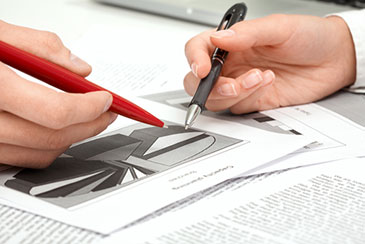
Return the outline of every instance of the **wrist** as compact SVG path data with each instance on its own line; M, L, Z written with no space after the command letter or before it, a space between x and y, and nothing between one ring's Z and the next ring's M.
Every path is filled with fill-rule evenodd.
M337 50L333 50L338 54L336 56L341 64L340 68L342 69L343 73L343 87L350 86L355 82L356 78L356 55L354 42L349 28L345 21L341 17L335 16L330 16L325 18L332 24L335 35L331 38L336 38L338 43L337 47L338 46Z

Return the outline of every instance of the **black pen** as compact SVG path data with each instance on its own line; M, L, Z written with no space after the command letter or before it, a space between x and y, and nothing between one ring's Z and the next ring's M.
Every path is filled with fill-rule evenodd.
M216 48L213 53L211 60L211 69L209 73L206 77L201 80L196 92L191 101L189 105L185 121L185 129L190 128L198 116L202 111L205 107L206 101L220 74L225 60L228 54L228 52L218 48ZM244 19L247 11L247 6L243 3L237 3L230 8L224 15L222 20L217 29L217 31L224 30L230 28L234 24Z

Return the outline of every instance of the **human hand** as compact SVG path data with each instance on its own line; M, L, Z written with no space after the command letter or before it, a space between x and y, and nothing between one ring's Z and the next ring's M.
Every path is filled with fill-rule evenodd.
M210 55L216 46L229 52L221 74L206 103L207 109L214 111L229 109L234 113L238 114L270 109L285 106L302 104L318 100L342 88L352 84L355 80L356 72L356 62L353 40L346 24L340 17L333 17L323 18L311 16L289 15L273 15L264 18L240 22L232 26L229 30L219 31L212 30L203 33L193 38L186 44L185 52L192 71L187 74L184 80L184 87L188 94L193 95L201 78L205 77L210 69Z
M112 94L102 91L80 94L74 94L59 92L55 90L27 80L19 76L7 66L0 62L0 156L0 163L17 166L39 168L47 167L54 159L68 148L71 144L100 133L116 118L116 114L107 111L112 102ZM13 25L0 21L0 40L62 66L82 76L87 76L91 71L91 67L86 63L72 54L62 43L58 36L50 32L40 31Z

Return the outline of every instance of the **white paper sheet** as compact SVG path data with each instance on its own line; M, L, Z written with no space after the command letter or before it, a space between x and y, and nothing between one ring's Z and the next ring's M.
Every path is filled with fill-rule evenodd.
M188 30L176 30L166 27L156 28L144 26L140 28L133 25L128 28L121 30L112 29L105 26L95 26L91 29L78 41L72 45L72 49L92 66L93 70L88 79L123 96L130 94L138 95L166 91L174 89L183 89L183 81L184 77L190 70L184 54L184 45L196 33Z
M355 158L307 167L303 167L274 175L262 181L236 188L221 194L217 197L201 201L196 204L184 209L117 233L106 239L104 243L142 243L146 244L195 243L316 243L343 243L347 242L356 243L363 243L365 232L363 227L365 212L363 207L365 203L365 181L363 174L365 167L365 158Z
M277 134L234 123L222 123L218 120L203 116L199 118L194 129L189 131L181 130L185 115L184 111L162 104L140 99L132 99L137 103L168 123L173 133L166 137L161 129L148 126L121 117L101 136L77 145L59 159L60 161L44 171L19 170L7 170L0 172L0 196L15 203L19 207L38 214L84 228L107 234L153 211L191 194L296 150L312 141L298 136ZM116 135L117 150L106 148ZM149 148L139 147L147 143ZM112 180L119 176L120 182ZM117 175L122 172L128 171L122 176ZM143 154L139 154L139 150L145 150ZM96 140L100 139L102 144Z
M254 169L243 174L251 173L255 173L271 171L303 165L349 157L350 156L365 155L362 145L365 143L365 120L360 115L365 108L365 103L360 103L363 98L344 93L341 97L332 98L317 103L282 108L241 115L233 115L228 112L216 112L204 111L203 114L209 117L219 119L223 123L232 122L252 127L264 131L268 131L279 134L303 135L314 140L314 142L295 152L285 157ZM144 98L184 110L186 111L190 98L182 91L175 91L177 90L152 94L143 96ZM349 112L352 103L346 102L354 100L357 105ZM339 109L341 104L347 104L345 108Z
M275 114L280 117L280 120L295 120L297 124L302 124L303 132L304 135L309 134L316 138L317 143L309 145L295 153L276 161L260 167L251 171L257 173L271 171L304 165L311 164L318 162L327 161L354 156L361 156L365 155L364 149L365 137L365 127L358 124L336 112L317 104L308 104L305 105L283 108L277 110L264 112L266 114L275 117Z
M15 208L13 204L5 203L7 202L0 198L0 242L5 244L18 243L30 243L47 242L68 243L72 242L81 243L98 243L107 236L56 221ZM225 181L207 190L202 191L180 200L147 215L132 224L135 225L170 212L179 210L183 208L187 207L201 199L209 197L214 197L228 190L232 190L236 187L242 187L245 185L260 181L272 176L277 173L266 173L268 174L257 175L246 177L240 177L240 179L233 179ZM130 228L130 224L129 226L125 228Z
M105 236L96 233L78 228L58 222L54 220L35 215L28 212L22 211L15 208L3 205L0 199L0 243L6 244L17 243L27 244L40 243L57 243L61 244L72 243L79 243L88 244L100 242L100 240Z

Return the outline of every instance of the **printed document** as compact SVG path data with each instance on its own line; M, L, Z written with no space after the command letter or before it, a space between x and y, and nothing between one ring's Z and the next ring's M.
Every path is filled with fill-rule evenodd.
M299 149L313 141L305 137L289 134L279 134L228 121L224 123L214 118L201 116L192 129L185 130L183 123L185 116L185 111L153 101L134 98L132 100L166 122L169 128L160 128L142 124L120 116L103 134L74 145L63 154L48 168L40 170L12 168L0 171L0 196L19 208L66 223L107 234L175 201L254 168Z
M298 243L363 243L365 234L364 224L365 220L365 181L363 174L365 167L365 158L354 158L345 160L298 168L281 172L251 184L240 184L240 178L233 189L224 192L214 198L204 199L194 205L179 211L169 213L163 216L117 233L106 239L104 243L124 243L165 244L176 243L180 244L197 243L274 243L279 244Z

